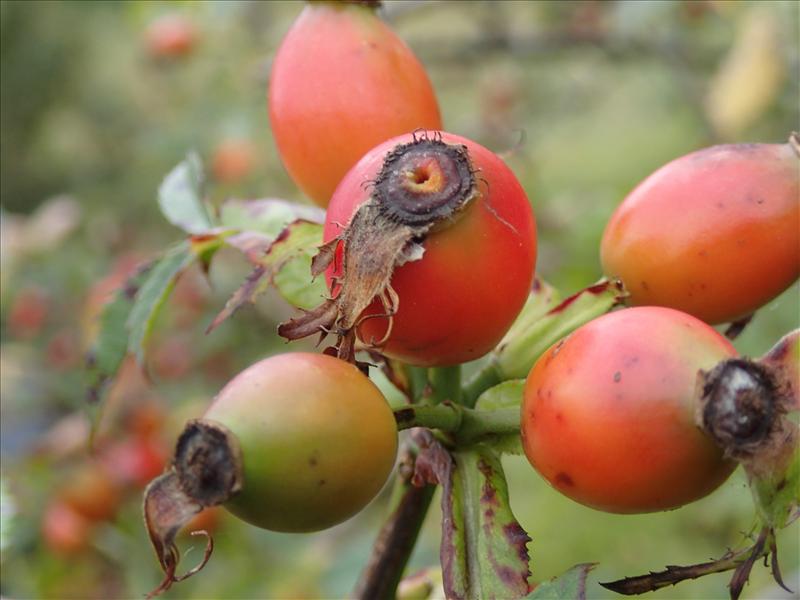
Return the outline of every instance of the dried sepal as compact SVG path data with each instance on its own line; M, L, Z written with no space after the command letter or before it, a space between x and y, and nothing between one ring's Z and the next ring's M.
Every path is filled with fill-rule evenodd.
M451 225L463 210L479 196L476 176L466 147L445 144L439 135L429 136L425 134L409 143L399 145L386 155L382 169L373 183L370 198L358 208L341 234L323 245L312 261L312 275L317 276L341 259L341 273L333 282L334 296L312 310L281 325L278 330L279 335L291 340L319 333L324 337L329 334L336 335L337 356L354 363L359 324L368 318L384 318L388 320L387 333L380 339L357 340L369 348L378 348L385 343L391 333L393 318L399 308L399 299L391 286L391 277L398 266L422 258L424 251L422 242L429 233ZM378 315L362 315L377 298L384 310Z
M785 470L797 449L800 436L797 424L787 416L797 405L797 385L793 375L781 370L776 354L772 352L759 362L744 358L735 358L724 361L708 372L699 371L697 387L697 422L703 429L728 456L742 463L750 479L774 478L776 473ZM776 358L772 363L766 357Z
M168 590L174 582L178 582L200 571L205 565L213 550L213 539L206 531L192 532L207 537L207 544L202 561L183 575L175 574L181 555L174 541L178 533L196 514L206 508L224 503L242 488L242 463L241 450L235 436L221 424L209 420L195 419L188 422L178 440L173 460L168 470L148 485L144 495L144 516L146 528L164 574L163 581L146 596L152 598Z
M698 408L698 420L704 429L725 452L727 456L740 460L750 460L761 452L770 439L776 436L782 417L786 411L777 392L777 385L769 371L757 363L743 358L736 358L724 361L708 372L700 371L698 378L699 403Z
M787 412L800 410L800 329L796 329L783 337L763 356L757 361L772 372L780 388L781 393L785 400Z
M164 574L162 582L148 594L146 598L152 598L168 590L175 581L179 581L182 577L175 574L180 555L175 542L175 537L182 527L203 509L202 505L193 501L181 490L177 474L172 469L150 483L145 491L144 508L145 522L149 536Z
M730 323L724 331L724 335L730 340L733 341L738 338L753 319L756 313L751 313Z

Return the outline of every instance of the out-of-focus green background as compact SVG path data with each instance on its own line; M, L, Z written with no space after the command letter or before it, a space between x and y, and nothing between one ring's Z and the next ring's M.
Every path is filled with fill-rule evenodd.
M2 574L0 592L4 598L138 598L159 583L159 571L140 519L141 484L125 487L116 515L90 526L83 549L56 547L43 536L43 515L88 467L103 461L87 454L81 359L98 305L130 265L157 252L182 235L160 216L154 194L163 176L194 148L209 164L211 200L275 197L305 202L282 168L271 137L265 99L270 63L281 37L304 6L298 2L0 2L2 268L0 374L2 385ZM714 143L738 141L782 142L799 123L800 5L793 2L728 2L711 0L691 2L388 2L382 12L425 63L439 97L446 128L504 154L530 196L540 228L539 274L568 294L599 278L598 242L612 209L638 181L672 158ZM612 597L595 582L708 559L737 543L752 524L750 496L739 473L707 499L673 512L638 516L608 515L579 506L548 488L522 458L505 459L514 511L532 537L532 563L536 579L551 578L576 563L600 562L590 579L589 598ZM130 370L114 389L99 438L109 443L135 438L128 425L140 404L164 408L149 438L167 449L184 418L197 415L225 381L254 360L285 348L272 332L291 309L270 296L206 336L205 327L249 270L241 256L223 253L215 259L208 282L196 273L183 278L153 337L149 381ZM257 530L224 515L214 529L218 548L204 572L169 591L171 598L332 598L347 595L368 555L387 500L384 495L353 520L320 534L288 536ZM761 311L735 344L743 354L759 355L800 320L800 296L797 284ZM158 58L148 48L146 29L159 17L178 13L196 28L195 46L186 56ZM651 594L661 598L726 598L727 575L717 575ZM436 564L438 556L438 510L431 511L410 570ZM781 561L787 585L800 590L797 526L780 537ZM777 589L762 566L757 564L745 598L794 598ZM213 165L223 143L237 147L241 173ZM200 557L202 542L184 539L180 546L196 546L185 558L184 567Z

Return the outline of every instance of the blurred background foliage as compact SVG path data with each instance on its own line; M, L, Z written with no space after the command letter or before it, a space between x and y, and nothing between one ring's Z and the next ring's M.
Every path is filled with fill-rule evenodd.
M285 348L272 332L291 309L270 295L206 337L203 330L250 269L239 255L220 253L207 279L198 272L184 275L152 338L147 377L131 364L115 384L103 416L94 454L88 452L82 358L100 307L133 267L181 235L160 216L154 194L163 176L192 149L198 150L210 171L210 199L277 197L306 202L282 169L269 131L265 95L271 59L281 38L303 6L298 2L0 2L2 264L0 374L2 385L1 592L4 598L137 598L157 584L160 575L140 518L141 489L161 467L185 418L198 415L222 384L247 364ZM794 2L698 1L532 2L387 2L382 12L425 63L438 94L447 130L475 139L506 157L532 199L540 230L539 274L568 294L599 278L598 243L611 211L640 179L671 159L709 144L740 141L782 142L799 123L800 5ZM637 516L608 515L576 505L547 487L521 458L505 458L514 511L532 537L532 566L537 579L547 579L580 562L600 562L589 587L589 598L612 597L595 582L718 556L750 528L751 502L739 473L709 498L674 512ZM347 595L367 557L386 503L383 496L361 515L325 533L289 536L256 530L220 513L206 518L218 541L215 555L202 575L175 586L168 598L327 598ZM797 284L760 312L736 343L742 354L759 355L799 321L800 296ZM726 598L727 575L717 575L651 594L663 598ZM176 16L190 25L189 46L166 53L153 41L155 22ZM436 564L438 556L438 510L431 511L409 572ZM781 560L787 585L800 589L796 528L781 538ZM788 597L772 584L766 569L756 567L745 598ZM185 567L199 558L202 542L186 539Z

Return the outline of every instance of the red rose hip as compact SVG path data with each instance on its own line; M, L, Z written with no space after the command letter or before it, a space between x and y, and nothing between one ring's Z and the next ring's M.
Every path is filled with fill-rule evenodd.
M521 419L523 446L529 461L548 482L570 498L591 507L615 513L654 512L678 507L707 495L725 481L735 466L695 423L695 388L699 370L706 370L737 354L729 342L709 326L687 314L661 307L640 307L613 312L590 322L550 348L536 363L526 382Z
M437 100L424 68L403 41L376 15L373 7L355 3L314 2L307 5L285 37L274 59L269 88L269 110L271 126L282 160L293 180L314 202L325 207L342 177L369 149L391 137L422 128L440 129L442 125Z
M528 296L534 274L536 255L536 226L530 203L513 173L497 155L473 142L453 134L436 133L399 136L372 149L350 170L337 188L327 212L323 246L314 267L320 273L326 266L333 299L278 329L289 340L326 331L338 334L338 356L350 360L355 338L389 356L419 366L448 366L479 358L494 347L510 327Z
M661 305L683 310L711 324L731 321L748 315L778 295L800 276L800 160L795 143L721 145L698 151L672 161L644 180L619 206L605 229L601 245L601 260L605 274L622 279L633 305Z

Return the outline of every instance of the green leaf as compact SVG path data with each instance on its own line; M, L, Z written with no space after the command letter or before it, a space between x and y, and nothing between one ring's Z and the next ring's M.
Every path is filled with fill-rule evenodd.
M91 405L96 405L101 401L110 382L114 377L127 353L128 345L128 332L127 323L140 288L152 268L152 262L141 268L127 280L124 286L117 290L110 301L104 306L99 318L99 326L97 334L91 345L86 357L87 396Z
M255 252L250 245L252 240L248 239L246 245L241 247L257 265L241 287L236 291L210 325L208 331L213 330L245 304L252 303L273 284L284 298L293 305L302 308L314 308L327 294L327 288L322 278L312 279L310 268L311 259L322 241L322 225L303 220L296 220L288 225L263 252ZM228 244L237 245L241 240L241 236L235 235L225 239Z
M316 207L291 202L279 199L266 199L250 200L228 199L222 205L220 211L220 222L223 227L264 234L270 240L275 239L288 224L298 219L319 223L324 223L325 214L323 210Z
M292 305L304 309L312 309L321 303L328 295L328 290L322 277L312 280L310 275L312 256L304 252L283 264L274 277L274 282L282 296Z
M287 226L287 236L279 236L272 245L264 258L263 263L273 271L273 280L280 294L291 304L300 308L311 309L318 305L329 293L323 277L311 278L311 260L322 243L322 225L305 221L299 220Z
M489 389L478 398L475 408L482 411L490 411L514 408L520 409L525 385L525 379L516 379L504 382ZM519 455L523 453L520 435L516 433L496 437L485 441L495 452Z
M506 341L511 340L518 336L534 324L549 311L557 306L561 301L561 295L558 290L542 279L537 277L534 281L532 287L525 304L514 322L504 337L499 346L503 346Z
M583 563L575 566L563 574L547 582L544 582L536 586L534 590L527 596L527 600L586 600L586 581L589 573L596 565L593 563Z
M194 261L196 257L189 243L185 240L169 249L148 273L137 294L126 324L129 333L127 349L136 356L139 363L144 364L145 345L159 311L166 300L180 273Z
M211 260L218 250L224 246L227 240L232 234L232 232L224 230L189 236L188 241L192 252L197 258L204 273L208 274L210 266Z
M459 451L449 455L438 443L426 449L417 459L417 465L432 470L443 487L442 506L443 511L441 553L445 591L448 598L480 599L487 598L520 598L528 594L529 560L527 545L530 538L516 520L510 509L507 485L499 457L488 447L477 445L466 451Z
M204 178L202 164L196 153L190 153L187 158L172 170L164 179L158 190L158 201L162 213L169 222L189 233L202 233L212 228L213 224L203 199L203 190Z
M479 410L494 410L519 407L521 405L525 383L525 379L517 379L504 382L491 388L482 394L478 399L476 403L475 408Z
M495 351L490 364L496 370L500 380L526 377L538 358L553 344L587 322L609 311L621 302L625 296L618 282L603 280L567 298L557 305L542 313L541 309L548 303L536 303L530 306L526 305L518 320Z

